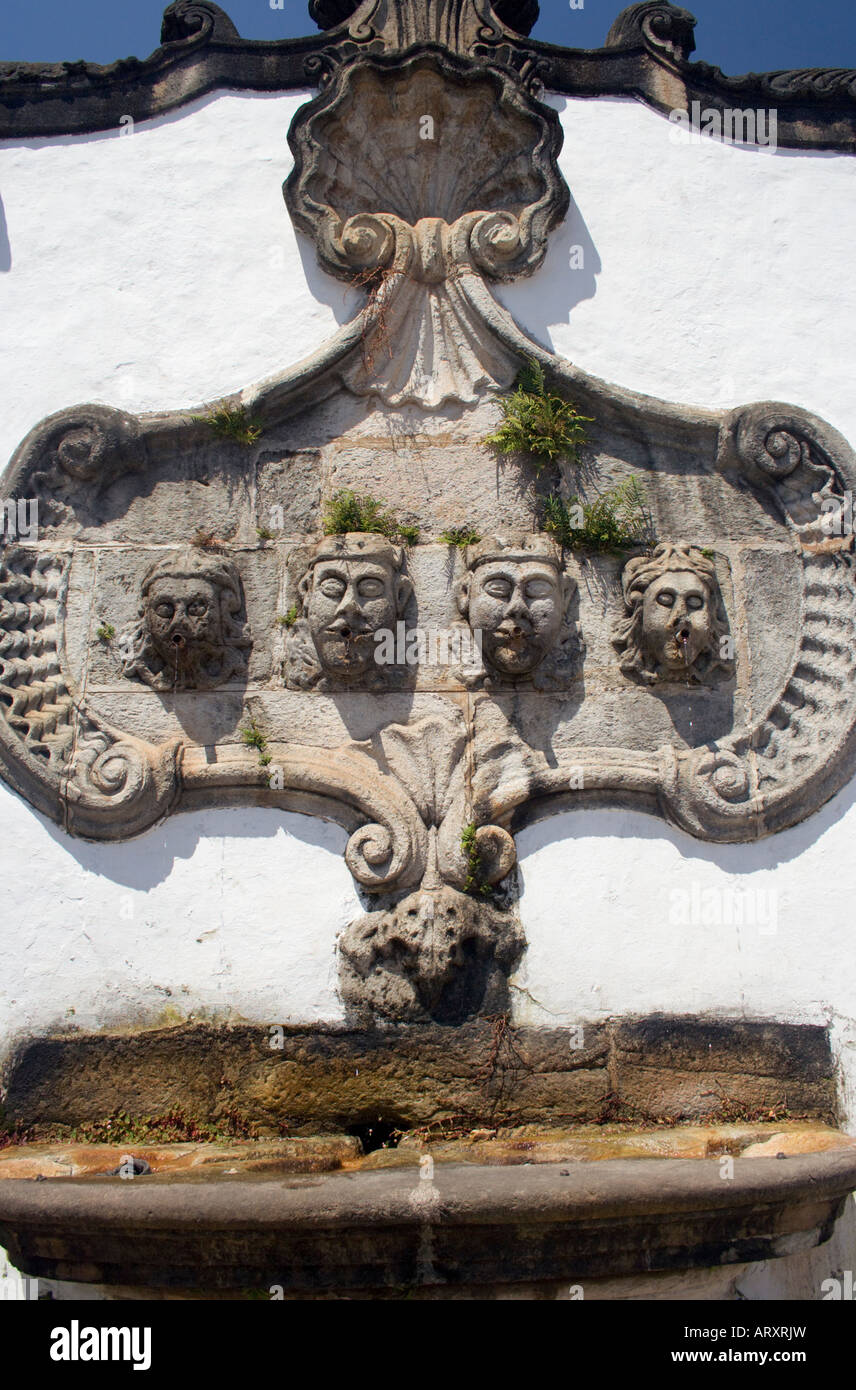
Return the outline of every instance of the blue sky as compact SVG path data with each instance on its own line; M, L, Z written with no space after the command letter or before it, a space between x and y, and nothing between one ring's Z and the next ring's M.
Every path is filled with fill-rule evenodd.
M698 20L695 56L717 64L729 73L806 66L856 67L856 4L851 0L719 0L696 0L688 5ZM0 0L0 59L57 61L83 58L104 63L130 55L145 57L158 45L163 0ZM621 0L583 0L583 9L570 9L570 0L541 0L541 16L533 36L572 47L600 47L612 21L624 6ZM284 0L283 10L272 10L269 0L225 0L224 7L243 36L251 38L281 38L317 32L303 0Z

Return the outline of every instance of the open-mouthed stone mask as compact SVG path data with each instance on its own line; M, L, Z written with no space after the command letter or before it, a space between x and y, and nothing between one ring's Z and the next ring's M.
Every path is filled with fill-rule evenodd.
M673 571L664 575L649 586L643 598L643 638L651 655L662 672L679 677L691 669L701 655L711 649L714 639L710 588L692 572Z
M195 578L163 576L151 585L144 607L146 620L154 649L167 669L171 661L184 671L200 659L213 659L224 647L217 589L213 584L199 577Z
M528 676L540 663L559 638L566 602L561 575L552 565L538 561L516 562L498 559L481 564L471 576L468 591L468 613L471 629L482 632L482 652L487 663L502 675L512 680Z
M621 654L621 669L626 675L650 685L661 681L704 682L730 673L732 663L722 642L728 628L713 561L698 548L686 545L661 544L648 556L634 557L624 568L623 583L626 617L617 623L612 641Z
M231 562L193 552L169 558L152 567L143 580L138 624L129 638L131 649L122 673L127 677L136 678L158 690L208 688L246 673L245 653L251 644L248 628L243 621L244 593L237 570Z
M385 631L393 632L412 592L410 582L402 574L403 555L400 549L380 536L349 532L346 536L329 537L320 543L299 588L303 606L302 614L321 670L328 675L347 680L358 678L374 670L378 634Z
M395 577L391 568L377 561L341 557L337 560L322 561L313 568L307 603L307 620L320 663L328 672L349 676L361 674L373 663L376 632L393 628L396 620Z
M558 550L548 537L532 534L492 537L467 548L467 572L458 590L458 605L474 634L480 635L481 653L487 672L511 682L530 677L559 643L564 634L574 583L564 572Z

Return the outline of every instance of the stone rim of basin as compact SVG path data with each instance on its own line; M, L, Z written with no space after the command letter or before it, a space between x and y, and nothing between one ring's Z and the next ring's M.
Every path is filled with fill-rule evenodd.
M850 1147L780 1160L774 1158L734 1159L730 1181L723 1181L722 1160L619 1159L562 1168L558 1163L496 1166L448 1163L430 1170L346 1171L272 1177L259 1174L257 1182L147 1179L0 1183L0 1240L17 1270L39 1277L92 1284L178 1289L262 1288L279 1285L290 1292L347 1291L417 1285L513 1284L528 1280L588 1278L754 1262L812 1250L829 1238L848 1194L856 1188L856 1148ZM426 1229L431 1231L429 1268L424 1262Z
M566 1128L530 1126L492 1130L481 1127L453 1137L427 1136L421 1131L404 1132L397 1144L364 1154L358 1137L343 1134L235 1141L231 1143L192 1142L170 1143L88 1144L75 1141L13 1144L0 1152L0 1181L150 1177L163 1180L263 1174L267 1176L411 1168L428 1154L434 1163L503 1166L600 1163L618 1160L695 1160L726 1157L754 1159L783 1158L841 1150L856 1150L856 1139L828 1125L811 1122L769 1122L651 1127L579 1125Z

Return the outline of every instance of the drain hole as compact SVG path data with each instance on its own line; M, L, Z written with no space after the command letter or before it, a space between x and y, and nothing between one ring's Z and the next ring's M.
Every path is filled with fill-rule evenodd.
M118 1176L128 1178L146 1175L151 1173L150 1165L145 1159L136 1157L128 1156L115 1168L106 1171L105 1176Z
M346 1133L359 1139L364 1155L378 1150L396 1148L410 1124L405 1120L387 1120L377 1116L376 1120L354 1123L346 1128Z

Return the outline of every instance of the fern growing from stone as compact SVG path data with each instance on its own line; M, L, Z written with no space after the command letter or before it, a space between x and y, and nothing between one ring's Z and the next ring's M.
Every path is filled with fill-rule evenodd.
M414 525L402 525L392 512L385 509L382 503L369 495L359 495L348 489L340 489L325 505L322 524L325 535L343 534L356 532L380 534L395 542L403 542L408 545L416 544L419 534L419 527Z
M233 408L224 404L204 416L192 416L192 420L197 423L205 423L217 437L235 442L250 448L262 435L262 426L248 416L244 406Z
M543 504L543 526L564 548L616 553L638 546L650 544L653 539L653 527L646 506L644 490L636 478L630 478L588 502L580 502L576 496L567 502L555 493L548 495Z
M558 459L563 457L573 464L579 463L579 449L586 441L585 426L592 418L581 415L573 404L548 388L543 368L534 358L530 360L520 374L514 391L499 402L504 417L498 429L483 441L504 454L522 454L530 456L538 472Z
M441 533L439 538L441 542L459 549L464 549L469 545L477 544L481 539L480 533L468 526L459 526L447 530Z

